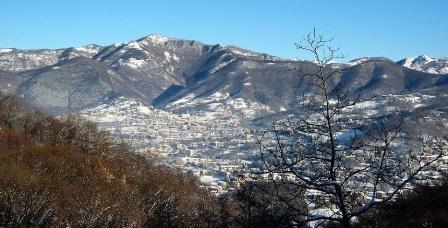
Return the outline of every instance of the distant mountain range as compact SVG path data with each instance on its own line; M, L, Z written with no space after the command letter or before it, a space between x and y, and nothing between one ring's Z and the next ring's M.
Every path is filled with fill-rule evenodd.
M185 156L192 153L205 158L239 160L256 155L254 137L248 137L275 120L287 118L298 111L296 101L302 95L314 92L313 86L298 86L300 75L314 70L316 66L313 62L285 59L232 46L208 45L197 41L176 39L155 35L151 35L134 41L106 46L90 45L81 47L50 50L32 50L0 49L0 90L5 93L14 94L20 97L27 103L38 107L54 115L79 114L97 123L100 128L108 130L117 138L126 140L138 151L157 151L163 154L172 152L178 156ZM342 69L342 74L334 82L332 89L352 89L366 95L377 95L374 100L360 102L361 117L383 118L392 113L400 113L406 118L407 128L417 135L425 134L429 131L436 134L448 134L448 89L447 58L435 59L423 56L395 61L381 57L358 58L347 63L331 63L327 69L336 68Z
M23 98L25 102L42 108L57 115L76 112L97 106L118 97L125 97L138 100L146 105L153 105L162 109L170 105L205 98L217 93L225 95L229 98L238 98L263 105L274 111L288 110L294 107L295 95L308 92L314 88L307 88L303 91L298 91L296 87L300 71L311 71L315 66L312 62L288 60L266 54L258 53L232 46L216 45L208 45L197 41L176 39L155 35L150 35L131 42L106 46L91 45L75 48L32 50L0 49L0 90L7 93L13 93ZM351 61L346 64L335 64L329 67L346 67L335 86L339 88L353 88L365 94L386 94L423 92L427 94L448 94L448 58L432 59L425 55L394 62L386 58L364 58Z

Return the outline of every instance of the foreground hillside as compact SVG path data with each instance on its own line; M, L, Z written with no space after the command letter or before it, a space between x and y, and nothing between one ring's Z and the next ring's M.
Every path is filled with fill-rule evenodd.
M217 198L211 196L199 186L195 178L172 168L155 164L148 160L128 151L125 145L114 142L107 133L97 130L95 125L73 116L62 119L55 119L38 111L23 106L13 97L0 96L0 177L0 227L264 227L291 226L290 220L298 216L296 211L287 209L282 201L264 191L271 186L269 182L248 182L235 191ZM387 227L396 224L407 224L418 225L425 224L429 221L437 224L445 222L446 207L439 205L443 211L434 210L437 201L420 200L436 196L442 200L446 197L446 184L441 187L419 188L414 195L405 195L397 202L377 210L360 220L359 226L363 227L373 219L382 218L376 222ZM398 212L402 207L429 208L429 212L415 220L408 220L408 216L413 216L412 211L402 214ZM304 198L298 197L295 202L306 211ZM421 205L417 202L428 202Z
M37 111L27 111L12 97L2 99L0 106L0 177L0 227L28 227L33 226L70 227L165 227L179 226L188 227L212 225L218 220L217 204L207 193L200 189L195 180L191 176L167 167L156 165L136 155L129 153L124 146L114 143L106 133L98 130L91 124L75 117L70 117L59 120L51 118Z

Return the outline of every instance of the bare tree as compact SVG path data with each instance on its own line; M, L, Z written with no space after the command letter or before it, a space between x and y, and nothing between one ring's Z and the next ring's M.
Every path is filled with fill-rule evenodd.
M330 67L331 62L344 57L338 54L338 49L331 47L331 39L327 39L313 31L300 42L296 44L297 48L313 55L315 66L313 70L301 71L299 87L307 87L309 92L299 98L297 114L287 120L273 122L271 129L264 134L259 143L265 173L269 174L270 180L278 185L287 184L306 192L306 199L308 203L308 211L302 211L288 199L284 201L291 208L297 208L297 212L301 213L299 224L330 222L335 222L345 227L349 227L353 219L378 205L390 201L399 193L411 187L421 179L423 173L432 170L445 153L447 145L437 138L427 137L417 144L410 144L400 114L379 117L370 117L361 113L364 102L368 99L355 90L343 88L337 84L343 71L342 67Z
M21 124L21 120L23 120L24 114L23 112L24 108L17 98L8 96L4 96L6 97L0 98L0 122L4 125L9 128L13 128L14 126L19 125Z

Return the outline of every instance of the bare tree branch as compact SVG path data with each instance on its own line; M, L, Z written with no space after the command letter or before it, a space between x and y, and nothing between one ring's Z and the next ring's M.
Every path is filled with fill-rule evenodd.
M334 221L348 228L353 217L359 216L374 207L387 202L416 182L423 171L432 170L434 165L446 154L446 139L432 138L433 142L429 143L425 142L418 147L408 147L403 141L407 140L402 117L400 118L401 113L382 118L375 118L362 115L362 102L373 101L378 96L364 97L354 88L345 88L336 84L346 69L329 67L329 64L345 56L339 54L339 49L331 46L332 39L328 39L314 30L296 45L297 49L311 53L314 59L314 68L306 70L301 67L297 87L305 87L314 93L300 95L296 115L291 119L274 122L270 130L264 132L258 142L264 170L258 173L269 174L271 180L278 188L286 184L305 192L307 199L313 206L308 213L300 212L301 215L308 215L297 222L304 224L315 221ZM286 201L291 199L274 194L279 200ZM349 135L345 141L340 138L344 133ZM272 178L278 174L283 178ZM290 178L287 182L282 180Z

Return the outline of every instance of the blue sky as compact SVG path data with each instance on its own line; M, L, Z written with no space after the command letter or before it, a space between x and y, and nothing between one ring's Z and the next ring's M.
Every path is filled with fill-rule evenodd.
M132 40L154 33L178 38L193 39L212 44L220 43L237 45L248 49L272 54L283 57L304 59L308 57L295 49L294 43L315 27L321 32L329 36L335 37L335 44L348 55L347 60L365 56L385 56L397 61L403 57L425 54L434 57L448 56L448 1L440 0L407 0L345 1L255 0L176 0L153 1L145 0L0 0L0 47L31 48L56 48L96 43L102 45Z

